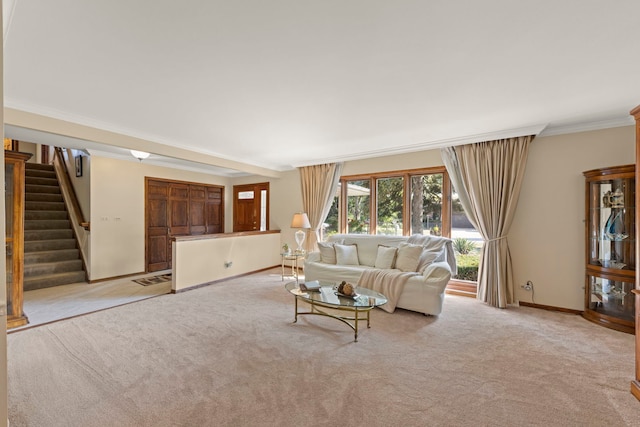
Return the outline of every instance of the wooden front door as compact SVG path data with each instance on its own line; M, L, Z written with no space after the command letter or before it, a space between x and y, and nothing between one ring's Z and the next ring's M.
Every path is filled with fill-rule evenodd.
M172 236L220 233L224 232L224 214L223 187L217 186L146 178L146 271L150 272L168 269L172 268Z
M268 204L269 198L268 192L269 188L269 183L260 183L258 184L251 184L234 186L234 212L233 231L235 232L260 230L264 231L269 229L269 220L268 216L269 208Z

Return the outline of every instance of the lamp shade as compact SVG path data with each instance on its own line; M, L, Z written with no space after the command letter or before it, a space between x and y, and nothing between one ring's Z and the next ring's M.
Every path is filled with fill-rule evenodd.
M311 226L308 217L306 213L295 213L292 220L291 227L292 228L296 228L307 229L311 228Z
M141 161L149 157L150 153L144 152L142 151L130 150L131 153L133 157L134 157Z

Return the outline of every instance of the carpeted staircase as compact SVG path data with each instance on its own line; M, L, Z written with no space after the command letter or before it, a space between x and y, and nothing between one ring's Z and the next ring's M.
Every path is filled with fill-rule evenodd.
M24 256L24 290L26 291L72 283L84 282L86 278L83 266L54 169L52 165L27 163L25 171L25 223Z

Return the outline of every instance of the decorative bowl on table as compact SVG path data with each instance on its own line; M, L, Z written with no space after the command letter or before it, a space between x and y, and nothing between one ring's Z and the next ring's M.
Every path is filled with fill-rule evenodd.
M342 281L341 283L334 287L334 291L335 290L337 295L350 298L355 298L359 295L356 292L356 286L350 283L345 282L347 281Z

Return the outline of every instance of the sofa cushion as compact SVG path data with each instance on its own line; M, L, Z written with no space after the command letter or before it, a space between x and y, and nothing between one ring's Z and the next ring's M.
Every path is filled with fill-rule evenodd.
M406 243L402 243L399 247L398 250L395 267L400 270L406 272L417 271L418 264L423 250L423 246L419 245L414 245Z
M358 247L358 253L359 265L366 265L372 267L374 267L377 256L377 249L378 245L381 245L393 247L398 247L400 243L406 242L407 238L406 236L372 235L366 234L336 234L328 237L327 241L344 244L356 244Z
M424 248L420 256L416 270L421 273L424 273L425 269L432 263L437 261L439 257L442 257L443 251L440 249L436 250L432 250Z
M329 264L336 264L337 261L336 256L335 248L333 243L317 242L322 262Z
M394 268L397 251L398 249L394 247L390 247L382 245L378 245L377 251L377 255L374 267L382 269L390 269Z
M349 245L335 244L336 264L341 265L359 265L358 258L358 254L357 245Z

